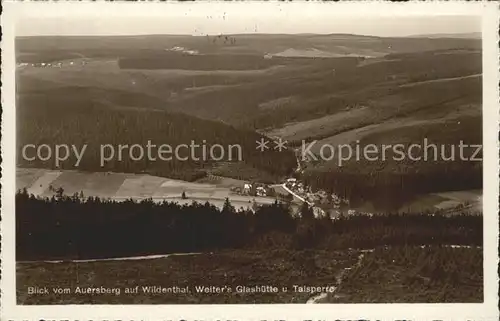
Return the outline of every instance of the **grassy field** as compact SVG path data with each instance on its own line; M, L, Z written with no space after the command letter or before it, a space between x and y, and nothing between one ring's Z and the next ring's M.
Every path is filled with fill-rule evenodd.
M56 171L41 169L18 168L16 172L16 189L27 188L28 192L44 197L51 197L56 193L48 189L51 184L54 189L62 187L66 195L83 192L84 196L94 196L119 200L124 200L128 198L139 199L151 198L157 201L167 200L174 201L180 204L189 204L194 201L203 203L207 201L221 208L227 196L236 208L247 208L252 206L254 200L259 204L269 204L274 202L274 198L254 197L234 194L229 188L236 187L241 188L247 182L230 178L217 176L211 176L195 182L188 182L147 175L115 173L97 173L70 171ZM401 207L400 212L417 212L441 209L451 209L461 204L471 207L471 211L482 212L481 190L467 190L450 192L434 193L420 196ZM372 212L376 210L368 204L354 208L359 211ZM273 188L277 194L289 194L279 185ZM181 198L182 191L186 193L187 199ZM296 203L300 204L301 200L295 199Z
M276 199L269 197L258 197L238 195L230 191L231 187L237 186L243 188L245 181L220 177L216 179L204 179L200 182L187 182L148 175L115 173L98 173L71 171L57 171L40 169L19 168L15 171L17 178L16 185L17 190L25 188L31 193L37 196L48 197L55 195L55 190L62 187L66 195L83 192L84 196L89 196L119 200L132 198L137 200L151 198L156 201L174 201L180 204L189 204L195 201L203 203L207 201L221 208L225 200L229 198L232 204L237 208L243 207L245 209L252 206L254 199L257 204L271 204ZM180 198L184 191L188 199ZM54 190L50 190L51 185Z

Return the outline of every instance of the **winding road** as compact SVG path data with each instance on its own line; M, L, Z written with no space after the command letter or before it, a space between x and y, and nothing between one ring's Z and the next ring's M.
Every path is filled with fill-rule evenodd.
M351 270L360 267L363 259L365 255L365 253L369 252L373 252L373 248L368 250L361 250L361 252L359 256L358 255L358 259L352 266L342 269L336 276L336 284L334 287L334 291L332 292L323 292L313 296L305 303L310 304L322 303L328 296L329 295L333 295L335 292L340 286L344 278L346 273Z

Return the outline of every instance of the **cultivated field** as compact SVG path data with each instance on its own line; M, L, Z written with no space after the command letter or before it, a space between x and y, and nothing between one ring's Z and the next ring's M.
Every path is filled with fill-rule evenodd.
M254 201L258 204L270 204L274 202L275 198L238 195L230 191L230 187L238 186L242 188L245 182L232 179L204 180L212 183L195 183L169 179L150 175L115 173L110 172L100 173L95 173L72 171L67 170L61 171L38 169L18 168L16 172L17 177L16 188L21 189L26 188L28 193L43 197L50 197L55 195L55 190L62 187L66 195L83 192L85 198L90 196L113 199L111 200L142 199L151 198L156 201L173 201L183 204L189 204L194 201L203 203L207 201L221 208L226 198L230 199L232 205L238 208L251 208ZM187 199L180 198L185 191Z

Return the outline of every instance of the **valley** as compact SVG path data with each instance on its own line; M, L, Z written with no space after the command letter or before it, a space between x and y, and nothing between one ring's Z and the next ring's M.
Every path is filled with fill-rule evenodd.
M203 36L174 35L17 37L16 42L16 265L17 304L166 304L458 302L483 302L483 165L480 161L438 159L438 146L482 145L482 47L478 37L381 37L346 34L222 34ZM400 145L406 149L427 140L437 146L428 160L397 159L394 150L375 160L353 157L343 160L321 158L322 146L330 145L337 154L343 147ZM129 153L124 158L108 153L103 163L103 146L143 146L166 144L176 155L168 160ZM28 160L23 154L26 146L86 146L85 153L56 162L47 153ZM148 290L132 295L74 293L75 288L191 288L187 291L157 295ZM239 146L222 157L206 157L205 150L191 151L190 144L204 145L208 149ZM31 285L72 290L43 296L27 294ZM299 158L302 144L313 142L312 158ZM199 287L226 289L218 294L196 292ZM279 287L278 293L257 293L257 287ZM301 286L322 288L321 292L291 291ZM238 292L238 286L251 290Z
M280 182L291 174L295 166L291 152L266 151L264 160L254 149L258 134L286 140L290 146L297 146L302 141L319 140L316 146L350 144L357 140L390 143L406 143L419 141L425 136L438 141L455 142L462 140L480 143L481 101L481 67L480 44L477 39L376 38L347 35L302 36L270 35L229 35L220 37L158 36L136 38L90 37L45 38L42 44L38 39L18 38L18 117L38 124L20 130L18 144L42 142L47 138L61 143L90 141L112 143L120 136L120 142L141 143L152 137L159 143L166 140L175 141L212 136L211 143L242 143L246 160L238 164L218 164L214 162L158 165L139 162L132 164L110 164L114 171L151 174L192 181L209 174L270 183ZM342 170L332 160L307 166L305 176L328 171L334 175ZM350 165L360 176L373 174L373 165L353 161ZM419 165L432 171L442 171L442 164L410 164L410 174ZM90 158L79 170L94 171L109 171L111 167L99 169ZM127 128L127 133L119 133L114 115L121 115L121 128ZM461 124L474 124L476 130L460 130ZM219 134L205 134L202 128L218 129ZM190 122L191 133L176 126ZM57 114L57 119L47 118L45 109ZM106 133L100 127L115 128L115 133ZM434 127L445 128L449 126L449 130L433 132ZM50 165L40 162L29 166L45 167ZM393 170L392 162L381 171ZM68 133L69 128L79 128L78 132ZM481 185L473 184L466 189L476 189ZM19 158L20 166L29 165ZM166 61L172 65L157 65ZM299 54L303 49L309 54ZM72 169L64 164L62 169Z

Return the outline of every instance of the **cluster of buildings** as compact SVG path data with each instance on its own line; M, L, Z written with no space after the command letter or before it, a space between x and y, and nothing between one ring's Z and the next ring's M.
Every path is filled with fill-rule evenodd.
M285 183L286 187L288 188L298 195L302 197L306 200L311 203L323 203L327 201L328 203L332 203L334 208L339 208L341 204L349 204L348 200L340 198L338 195L334 194L329 195L326 191L322 190L317 191L313 193L310 187L305 187L303 183L299 181L295 178L288 178Z
M342 205L349 206L349 201L340 197L335 194L329 194L325 191L321 190L314 192L308 187L304 186L304 184L295 178L290 178L285 181L285 186L292 191L297 195L302 198L309 204L314 207L313 208L315 216L323 216L326 214L324 210L319 207L322 204L326 205L330 208L334 215L330 216L338 217L343 210L341 209ZM354 215L357 211L350 209L347 210L347 215Z
M256 183L245 183L242 188L238 187L235 187L231 189L231 191L242 195L258 196L263 197L269 196L268 187L264 185L260 185Z
M321 199L319 195L316 194L318 193L312 193L311 189L306 187L303 183L299 181L295 178L288 178L285 182L285 186L299 196L305 199L309 203L313 203L316 201Z
M285 184L288 188L292 190L298 194L300 193L301 194L305 193L305 188L303 183L299 181L295 178L288 178L285 182Z
M265 197L268 193L266 188L262 186L255 186L255 184L249 183L245 183L243 189L242 193L245 194L250 195L254 194L257 196Z
M341 207L348 206L349 202L335 194L329 194L323 190L312 192L311 188L304 185L304 183L294 178L289 178L283 183L293 194L309 204L315 217L323 217L328 216L335 219L342 215L354 215L357 211ZM262 197L270 196L268 189L269 187L263 184L255 183L244 183L242 187L233 187L231 190L236 193L243 195L257 196Z

